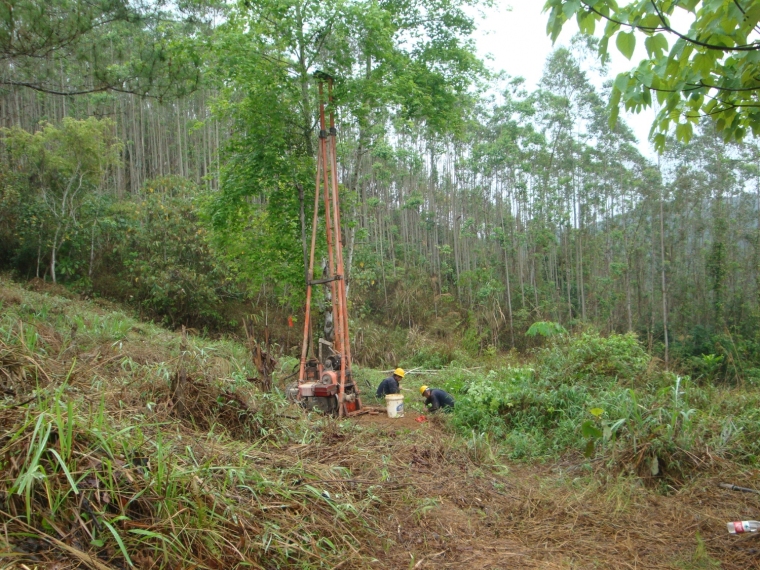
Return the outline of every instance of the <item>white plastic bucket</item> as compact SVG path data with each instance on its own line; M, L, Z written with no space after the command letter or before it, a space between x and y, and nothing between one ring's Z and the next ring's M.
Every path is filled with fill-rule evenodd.
M400 394L390 394L385 396L388 418L397 418L404 417L404 396Z

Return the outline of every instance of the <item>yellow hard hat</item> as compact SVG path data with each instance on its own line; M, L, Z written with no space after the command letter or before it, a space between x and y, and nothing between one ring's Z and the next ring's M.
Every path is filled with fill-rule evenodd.
M400 377L400 378L404 378L405 374L405 372L402 368L398 368L394 370L393 374Z
M424 395L424 392L428 390L428 386L424 385L422 386L420 386L420 394L423 395Z

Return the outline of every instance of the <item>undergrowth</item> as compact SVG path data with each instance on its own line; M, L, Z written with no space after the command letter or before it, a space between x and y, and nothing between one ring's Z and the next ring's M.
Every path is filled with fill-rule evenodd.
M440 517L450 524L451 505L472 503L482 517L481 499L512 501L511 481L500 478L515 466L505 466L505 458L526 460L568 458L588 474L600 469L614 476L590 479L592 486L610 481L602 508L623 513L642 490L641 480L677 487L695 473L725 459L754 466L760 453L760 390L751 386L714 385L659 370L633 335L557 334L529 360L485 354L477 359L457 347L439 347L420 331L413 331L396 354L383 354L378 331L366 328L361 343L376 347L378 360L411 367L402 387L411 392L407 416L420 409L419 383L445 388L458 400L453 414L429 418L434 430L420 431L403 440L401 431L362 438L360 425L308 415L287 403L279 389L264 395L247 381L253 374L245 347L235 342L180 335L129 318L105 305L31 292L0 279L0 429L0 516L8 545L0 554L12 562L41 565L56 559L91 568L329 568L402 567L391 550L404 531L408 553L423 543L410 531ZM364 394L373 391L384 373L356 366L356 378ZM282 357L274 382L281 387L293 370L295 359ZM443 472L452 474L446 501L437 496ZM703 548L690 555L689 563L713 564ZM530 500L517 499L505 512L525 507L530 518ZM444 440L447 424L462 436ZM437 526L431 540L448 541ZM461 523L471 534L474 518Z
M728 459L750 465L756 464L760 453L760 391L751 386L740 387L696 383L689 378L657 369L633 334L603 337L591 331L580 335L556 339L546 348L537 351L530 366L503 367L484 372L451 369L440 375L440 386L453 394L458 402L450 420L462 435L486 434L493 440L501 442L509 457L516 459L556 458L571 453L584 453L587 458L614 471L635 474L654 481L683 482L693 471L710 467L715 460Z
M383 501L383 488L343 484L351 476L345 468L279 453L282 448L319 442L330 430L330 418L309 418L288 404L281 392L257 393L246 380L252 375L249 358L241 344L177 335L96 305L30 292L0 280L0 386L4 396L0 412L0 513L9 547L2 556L28 563L65 559L92 568L294 568L332 568L348 557L361 567L366 561L359 551L361 537L378 535L370 507ZM324 490L324 481L332 481L342 500L333 500Z

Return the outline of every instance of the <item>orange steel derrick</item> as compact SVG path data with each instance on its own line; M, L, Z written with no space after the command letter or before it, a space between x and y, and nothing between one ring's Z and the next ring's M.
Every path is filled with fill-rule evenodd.
M307 280L307 289L302 348L298 382L298 400L303 400L301 387L307 383L307 364L311 332L311 311L312 289L314 285L330 284L334 332L333 350L339 355L341 364L332 376L323 376L323 363L319 362L317 378L324 383L331 377L337 386L337 410L339 418L361 408L358 386L353 382L347 306L346 285L342 243L339 195L337 172L336 128L332 103L333 78L324 73L319 72L314 75L319 80L319 142L315 186L315 195L311 242ZM329 278L313 280L316 243L319 219L318 210L320 194L323 198L327 249L327 262ZM327 85L329 107L329 131L326 124L324 93L325 81ZM346 398L351 398L349 409ZM345 393L348 387L350 394Z

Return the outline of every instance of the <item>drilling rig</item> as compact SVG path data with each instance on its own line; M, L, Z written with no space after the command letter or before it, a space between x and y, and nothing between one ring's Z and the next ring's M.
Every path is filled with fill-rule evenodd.
M358 413L361 409L359 390L353 378L347 309L346 284L341 233L340 205L338 184L336 140L337 136L333 107L333 77L318 71L315 75L319 85L319 141L315 188L315 195L309 263L306 279L307 287L302 350L297 384L289 389L288 395L307 409L318 409L327 414L343 417ZM312 296L313 286L325 285L332 312L326 311L326 321L332 325L332 340L319 337L318 348L315 352L312 331ZM327 252L324 276L320 279L314 279L315 253L319 223L319 197L323 199L324 221L323 229L326 235ZM329 131L326 122L324 93L326 83L329 108Z

